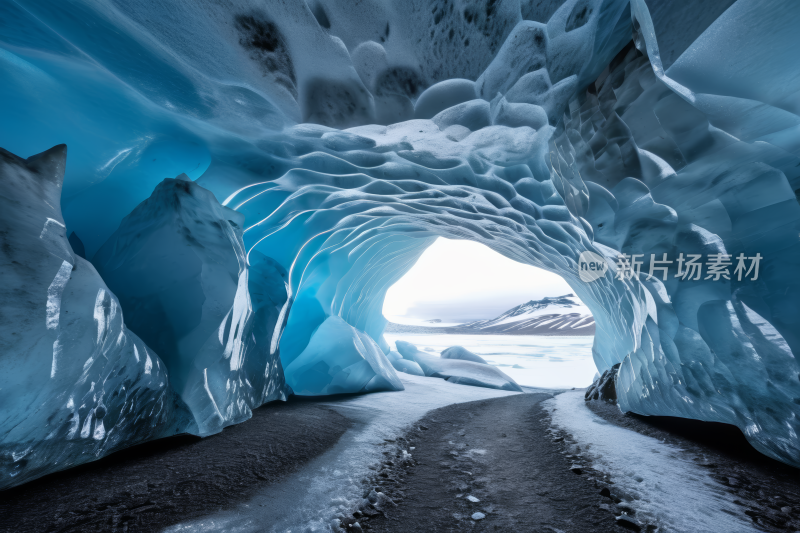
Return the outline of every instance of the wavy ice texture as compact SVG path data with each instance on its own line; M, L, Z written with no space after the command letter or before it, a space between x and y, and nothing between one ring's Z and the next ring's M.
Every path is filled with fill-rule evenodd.
M125 326L120 304L90 263L74 254L67 239L59 202L66 158L66 147L58 146L24 161L0 148L0 225L3 243L0 252L0 388L0 491L57 470L88 462L119 449L179 432L186 415L170 387L166 367L157 354Z
M800 2L723 1L708 9L700 4L612 0L499 1L479 5L397 0L351 3L271 2L268 12L244 3L172 2L168 10L150 0L110 3L15 2L2 4L0 109L8 125L0 134L0 144L22 155L68 140L73 156L63 195L65 218L90 257L163 178L184 172L245 218L243 241L252 263L258 253L270 260L263 283L287 287L271 340L287 370L314 343L316 360L336 364L314 333L335 316L353 328L352 342L364 332L387 354L381 306L386 291L438 236L476 240L510 258L561 274L596 318L594 358L600 372L621 362L618 384L620 407L643 414L679 416L737 424L761 452L800 466L800 382L795 354L800 347L800 293L794 271L799 258L800 122L797 93L800 68L792 55L800 44ZM619 253L721 253L763 255L760 279L749 282L667 279L616 280L614 262ZM602 255L611 264L606 276L587 284L577 277L576 260L586 249Z
M249 270L242 240L243 215L219 204L212 193L196 184L184 174L175 179L166 179L157 186L150 197L134 209L93 257L92 262L120 301L130 326L161 356L169 371L172 384L194 417L194 423L185 431L203 436L219 432L223 427L244 421L252 416L251 409L271 400L283 398L280 364L276 350L270 350L271 338L277 318L275 311L285 298L276 266L269 271L266 257L257 263L262 279L273 282L274 287L260 287L259 298L269 300L272 316L263 317L261 327L255 327L253 308L248 288Z

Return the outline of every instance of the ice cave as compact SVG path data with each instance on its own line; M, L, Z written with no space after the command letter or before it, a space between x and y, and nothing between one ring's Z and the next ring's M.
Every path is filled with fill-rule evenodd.
M0 489L7 489L137 444L178 434L212 435L249 419L255 407L285 398L403 390L384 335L383 301L387 291L438 237L476 241L515 260L562 276L596 319L593 359L600 375L617 366L616 386L620 411L734 424L761 453L800 468L800 284L800 98L800 3L793 0L470 0L112 1L0 1L0 450ZM596 258L597 277L583 277L586 257Z

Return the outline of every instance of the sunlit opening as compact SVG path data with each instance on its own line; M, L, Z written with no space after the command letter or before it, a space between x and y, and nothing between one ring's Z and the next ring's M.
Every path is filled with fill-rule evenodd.
M450 346L463 346L503 371L523 386L550 388L584 387L591 383L596 371L591 352L594 336L594 321L589 310L574 294L573 290L560 276L538 268L513 261L477 242L440 238L426 250L412 269L387 292L383 312L389 323L385 335L393 350L397 340L409 341L419 349L437 356Z

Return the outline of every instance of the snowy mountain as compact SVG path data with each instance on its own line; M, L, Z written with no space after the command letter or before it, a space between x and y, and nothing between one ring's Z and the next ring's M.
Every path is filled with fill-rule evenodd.
M494 319L471 322L458 327L459 332L502 334L549 335L593 335L595 331L595 321L587 307L575 299L574 295L570 294L564 296L554 297L547 297L540 300L533 300L513 308Z

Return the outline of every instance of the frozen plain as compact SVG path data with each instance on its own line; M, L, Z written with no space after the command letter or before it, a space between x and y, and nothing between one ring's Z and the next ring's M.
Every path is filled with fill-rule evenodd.
M403 340L416 345L418 349L437 355L451 346L462 346L483 358L490 364L497 367L522 386L552 389L566 389L587 387L593 380L597 371L592 356L593 337L582 337L578 336L564 337L549 336L545 337L514 335L411 334L397 333L388 333L384 335L392 348L396 340Z

